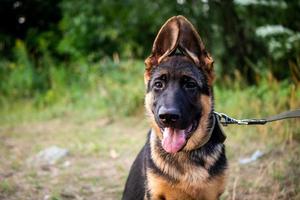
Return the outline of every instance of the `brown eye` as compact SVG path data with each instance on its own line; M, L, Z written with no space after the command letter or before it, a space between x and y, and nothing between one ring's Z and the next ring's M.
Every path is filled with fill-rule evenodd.
M163 87L163 83L160 81L158 81L154 83L154 87L157 89L161 89Z
M184 76L182 80L183 87L186 89L196 89L198 86L194 79L190 77L186 76Z
M186 83L185 86L187 89L195 89L197 86L198 85L194 82L190 81Z

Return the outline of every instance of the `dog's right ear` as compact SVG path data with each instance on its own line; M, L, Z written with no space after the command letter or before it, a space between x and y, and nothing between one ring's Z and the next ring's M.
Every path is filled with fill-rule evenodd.
M175 17L170 18L161 28L156 37L152 48L152 52L150 56L145 60L146 70L144 75L145 83L147 83L150 78L150 72L153 66L155 66L159 64L161 60L170 54L177 46L178 41L179 33L180 32L177 18Z

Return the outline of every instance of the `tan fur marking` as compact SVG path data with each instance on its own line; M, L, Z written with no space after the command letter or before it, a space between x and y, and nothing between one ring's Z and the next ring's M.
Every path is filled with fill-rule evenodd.
M217 200L219 196L224 190L226 179L225 175L218 176L208 181L204 182L200 182L196 185L191 185L185 181L181 181L177 184L171 184L163 178L153 173L151 169L147 169L147 173L148 187L150 190L151 200L161 200L158 198L162 195L168 200Z
M184 149L185 150L189 151L200 147L201 146L206 143L209 138L206 136L208 136L208 132L207 131L209 114L211 111L212 102L210 97L205 95L201 95L200 100L202 107L202 113L201 117L199 121L199 126L188 141Z
M148 184L148 188L150 188L151 200L160 200L160 196L162 195L164 196L166 200L192 200L193 198L179 188L170 184L165 180L162 177L158 176L150 171L151 170L147 170L147 176Z
M146 86L147 84L150 79L150 70L145 70L144 75L144 82Z
M212 155L208 155L204 157L205 163L205 168L207 169L213 165L215 164L215 163L218 159L222 151L222 144L219 144L215 146L215 149L213 154Z

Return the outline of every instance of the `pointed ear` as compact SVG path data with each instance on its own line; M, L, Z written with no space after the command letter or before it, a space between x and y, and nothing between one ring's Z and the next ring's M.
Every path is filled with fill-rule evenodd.
M185 17L181 16L174 16L167 21L162 27L157 35L153 45L151 54L145 61L146 68L144 76L145 83L147 83L150 78L150 73L152 68L160 63L163 59L169 55L178 47L184 50L184 53L199 67L203 69L207 73L208 79L209 84L212 84L214 78L213 71L213 60L207 52L201 39L194 27Z
M152 51L151 55L145 60L146 69L145 76L145 83L147 78L149 80L150 71L152 67L158 65L161 61L164 58L170 54L177 46L179 34L179 25L176 16L171 18L161 27L161 28L158 33L153 44Z
M205 70L208 74L209 81L212 82L214 77L213 76L213 60L212 58L206 50L204 44L201 39L199 35L192 24L184 17L182 16L177 16L178 21L180 25L180 33L179 40L178 44L194 62L197 65Z

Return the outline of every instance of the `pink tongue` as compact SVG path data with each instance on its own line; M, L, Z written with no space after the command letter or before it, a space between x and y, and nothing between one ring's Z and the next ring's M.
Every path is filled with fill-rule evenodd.
M182 130L171 128L165 128L163 132L163 135L162 146L166 152L171 153L175 153L179 151L185 144L186 143L186 139L185 135L184 130Z

